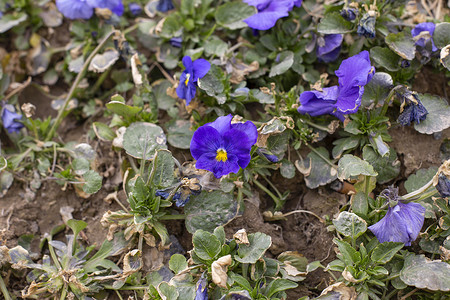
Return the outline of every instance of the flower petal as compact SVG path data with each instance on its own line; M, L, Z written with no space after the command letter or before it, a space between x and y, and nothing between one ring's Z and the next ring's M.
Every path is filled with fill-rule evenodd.
M231 129L231 122L232 118L233 118L231 114L228 114L230 115L218 117L214 122L212 122L205 124L205 126L209 126L214 128L221 134L219 135L224 135L225 133Z
M237 129L231 129L223 135L224 147L228 155L235 155L238 159L238 164L243 168L247 167L251 159L250 152L251 148L253 144L246 133Z
M347 114L353 113L357 112L361 104L362 96L364 92L364 86L350 87L352 88L341 89L336 104L337 111Z
M94 8L87 3L83 1L77 0L56 0L56 5L58 9L66 18L73 19L90 19L94 12Z
M315 116L332 113L335 109L335 105L337 98L339 94L339 90L338 86L332 86L334 87L324 88L323 92L317 91L307 91L302 93L299 98L301 105L298 109L299 113L305 114L307 113L312 116Z
M216 155L211 153L205 153L196 161L196 168L201 169L207 170L213 172L215 177L219 178L230 173L237 173L240 168L238 164L238 158L232 154L228 154L228 158L226 162L216 160Z
M343 39L343 35L341 34L328 34L330 35L325 35L323 38L325 43L323 47L318 47L316 51L317 56L321 61L326 62L331 62L335 60L339 55L340 50Z
M278 0L276 1L271 1L264 9L260 11L256 14L244 20L248 25L250 27L254 29L263 30L268 30L274 26L278 19L285 17L289 15L289 11L293 8L293 0Z
M340 88L347 88L359 86L363 86L367 84L373 76L375 70L371 65L368 51L363 51L358 54L344 60L342 62L339 68L335 73L339 78L339 84Z
M198 59L193 62L193 82L195 82L200 78L204 77L207 74L211 67L210 63L207 60L203 59Z
M184 56L182 60L182 62L185 67L187 73L191 74L191 78L193 75L193 64L192 60L190 56Z
M236 129L240 131L245 133L248 136L250 144L253 145L256 143L258 136L258 134L256 126L250 121L248 121L244 123L237 123L231 124L231 128Z
M208 153L216 158L217 153L217 149L224 147L223 140L219 132L214 128L210 126L201 126L195 131L191 141L190 148L191 154L197 161L200 157L206 153Z

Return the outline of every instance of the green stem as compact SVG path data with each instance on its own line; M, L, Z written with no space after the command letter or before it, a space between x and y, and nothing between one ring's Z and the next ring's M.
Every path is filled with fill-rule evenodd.
M265 192L274 200L275 204L275 210L277 211L281 209L283 205L282 201L277 197L268 189L258 181L255 179L253 179L252 182L256 185L262 190Z
M301 122L305 123L310 126L320 130L323 131L330 133L330 128L328 128L328 127L316 124L306 119L300 119Z
M139 234L138 247L139 250L142 255L143 241L143 234L141 234L143 233Z
M424 193L427 190L433 185L433 179L432 179L423 186L417 190L414 191L403 196L401 197L404 199L408 200L414 198L420 194Z
M280 199L282 198L282 195L276 187L266 176L262 175L261 175L264 180L274 189Z
M6 300L12 300L12 298L10 296L5 284L1 275L0 276L0 288L2 292L5 299Z
M381 111L380 116L385 116L388 109L388 107L392 97L393 97L396 90L404 86L400 85L397 85L392 89L385 100Z
M68 288L66 283L65 282L61 295L60 300L64 300L66 298L67 290Z
M62 267L55 252L53 247L52 247L50 243L52 239L52 237L51 236L48 240L49 251L52 258L54 262L58 269L58 270L62 270Z
M64 101L64 103L60 109L53 125L47 135L44 141L48 141L52 139L64 116L64 113L70 101L74 95L76 89L83 78L88 67L90 63L93 58L103 47L112 35L119 32L118 30L113 30L108 33L105 37L89 56L85 62L81 70L78 74L69 92Z
M304 144L313 152L321 158L328 164L333 168L337 170L338 167L332 162L327 158L324 156L313 147L310 145L306 143Z

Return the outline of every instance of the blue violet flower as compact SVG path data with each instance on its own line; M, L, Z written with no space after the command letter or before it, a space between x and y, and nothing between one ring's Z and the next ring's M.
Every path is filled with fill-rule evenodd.
M87 0L56 0L56 5L58 9L66 18L71 19L90 19L94 12L94 8L85 1Z
M294 5L300 7L302 3L302 0L242 0L246 3L257 8L258 12L243 21L251 28L259 30L267 30L273 27L276 23L278 19L288 16L290 11L293 9Z
M317 116L327 114L334 115L343 121L345 119L344 115L357 112L361 104L361 99L364 92L364 87L372 78L375 72L375 68L371 64L368 51L363 51L358 54L343 60L339 68L335 73L338 78L339 85L327 88L323 88L322 91L307 91L302 93L299 98L301 105L297 110L303 114L308 114L312 116Z
M325 36L317 38L317 45L316 54L319 60L319 61L327 63L335 61L339 56L343 39L343 34L330 34Z
M380 221L373 225L368 227L377 238L380 243L387 242L401 242L405 244L405 246L410 246L412 241L415 241L424 223L425 209L424 207L417 203L409 202L411 203L403 203L401 199L398 195L398 189L390 187L382 192L381 196L385 196L390 203L393 203L397 202L397 204L392 206L390 205L386 214Z
M20 122L17 122L22 119L22 115L15 113L15 108L11 105L6 105L3 109L2 115L2 119L3 127L10 133L17 132L21 131L19 130L25 126Z
M164 13L175 8L172 2L172 0L159 0L159 1L156 8L157 8L157 10Z
M397 96L401 99L402 104L400 110L401 112L397 120L402 126L407 126L414 122L418 125L421 121L425 120L428 113L427 109L424 107L419 98L417 93L413 92L406 88L404 88L400 91L396 91Z
M237 123L231 124L232 114L226 116L218 117L214 122L208 123L198 128L193 135L190 146L192 156L197 160L196 165L196 169L204 169L213 172L216 178L219 178L230 173L237 173L240 168L246 168L251 160L250 151L252 147L256 142L258 135L256 126L250 121L243 123Z
M172 46L177 48L181 48L182 46L182 41L183 41L182 37L174 37L169 40L171 41L169 41Z
M207 279L202 277L198 282L197 290L196 291L196 295L194 300L208 300L207 287Z
M207 74L210 69L210 64L207 60L203 59L198 59L193 62L189 55L182 58L182 62L186 69L181 75L179 84L176 90L178 97L186 100L186 105L189 105L191 101L195 96L196 92L196 88L198 79L203 77Z
M419 36L419 34L423 33L428 32L431 37L432 38L427 38L423 37L418 39L415 43L415 45L425 48L426 44L431 41L432 49L433 52L439 50L436 46L432 37L434 33L435 28L435 24L431 22L426 22L418 24L417 24L414 29L410 30L413 37Z
M137 3L136 2L132 2L128 4L128 7L131 13L135 16L140 15L142 11L142 7Z

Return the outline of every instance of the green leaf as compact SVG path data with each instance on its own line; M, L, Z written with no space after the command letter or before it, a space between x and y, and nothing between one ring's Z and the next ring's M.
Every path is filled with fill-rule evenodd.
M120 254L128 245L128 241L126 241L124 237L123 232L120 232L115 234L112 241L105 240L102 244L99 250L85 263L83 267L86 272L89 273L97 271L98 267L104 265L103 261L108 257ZM122 271L118 266L112 270L117 271Z
M344 241L342 241L334 237L333 242L338 245L339 250L342 256L342 260L344 261L346 265L352 265L360 262L361 261L361 257L360 253L353 248L350 244Z
M330 183L337 178L337 173L336 169L330 166L322 157L329 158L329 154L327 149L323 147L316 148L316 150L319 154L312 151L307 156L303 161L296 161L295 165L300 172L304 175L304 179L307 187L313 189Z
M401 163L397 158L397 154L395 150L391 148L388 155L383 157L373 150L373 148L369 146L365 146L363 149L363 156L364 160L370 163L378 174L377 181L380 185L386 183L392 180L398 176L400 172Z
M422 289L428 289L434 291L450 291L450 264L437 260L430 260L423 255L418 255L410 254L405 260L403 269L400 273L400 279L407 284Z
M337 140L333 142L333 145L335 145L332 150L332 155L334 159L340 158L344 151L355 148L359 145L360 141L359 137L354 136L350 136L352 137L342 138Z
M84 192L89 194L93 194L99 191L102 186L102 177L96 172L92 170L90 170L83 174L83 178L85 182L83 185L83 190Z
M370 49L370 57L374 62L377 67L379 66L384 68L389 71L398 71L400 68L400 57L389 49L390 48L385 48L378 46L377 46Z
M156 151L160 149L167 149L166 142L166 137L161 127L151 123L139 122L135 122L130 125L127 129L124 135L123 144L124 148L128 154L136 158L141 159L145 157L146 161L152 159Z
M352 31L353 24L350 22L344 19L339 13L340 12L333 12L325 15L320 21L317 28L318 32L325 34L336 34L347 33Z
M210 96L216 98L219 104L223 104L226 100L226 96L223 94L224 90L224 85L221 78L224 78L224 74L222 70L217 66L213 64L211 68L207 74L203 77L198 80L198 86L203 90Z
M282 160L281 162L280 171L281 175L285 178L289 179L294 178L295 174L295 167L293 163L287 160Z
M352 210L355 214L363 216L366 216L368 212L369 207L367 194L363 192L357 192L356 194L352 195L351 200L351 204Z
M203 46L204 46L205 53L208 55L215 55L219 57L222 57L226 52L228 48L228 47L227 43L226 43L216 36L213 36L205 42Z
M373 176L377 176L378 174L368 162L364 161L357 157L349 154L345 154L339 161L338 166L338 178L342 180L348 179L360 175Z
M169 39L180 34L183 28L182 24L180 23L180 19L178 14L169 14L166 18L163 24L160 34L161 37Z
M384 103L384 101L388 95L390 91L393 86L393 81L392 77L388 74L383 72L376 72L371 80L364 88L364 93L362 97L362 102L365 107L369 107L372 103L377 102L380 104Z
M333 223L337 231L347 237L351 237L354 240L363 234L367 229L367 224L365 220L353 213L344 211L339 214L337 219L333 220Z
M253 15L257 12L255 7L242 2L237 1L234 1L223 4L216 9L215 16L216 23L222 26L232 30L247 27L247 24L242 21Z
M167 110L174 106L177 100L167 94L167 89L173 86L172 85L169 80L163 80L156 85L152 87L152 91L156 99L158 108L163 110Z
M29 18L25 12L19 12L21 13L8 14L3 16L0 20L0 33L3 33L16 26Z
M142 109L143 108L139 107L130 106L118 101L112 101L108 103L107 102L106 106L110 111L114 113L123 117L130 118L136 116Z
M273 77L284 73L288 70L290 69L294 62L294 53L290 51L284 51L278 55L276 61L278 62L277 64L272 66L269 75L269 77Z
M79 220L71 219L67 221L67 226L69 226L72 230L75 238L78 236L79 232L80 232L87 227L87 223L81 220Z
M446 46L450 44L450 23L446 22L444 22L436 25L433 35L433 40L435 44L438 48L443 48Z
M93 129L96 135L100 140L105 141L111 141L117 136L115 132L107 125L103 123L99 122L94 122L93 125Z
M166 188L170 187L173 183L175 179L174 172L174 168L175 164L174 159L170 151L166 150L158 150L153 161L152 171L153 181L152 180L153 185L159 188Z
M285 279L277 278L269 283L267 287L267 292L265 293L267 297L271 297L277 293L281 291L283 291L296 288L298 284L289 280Z
M174 300L178 299L179 295L178 291L177 291L176 287L164 281L160 283L157 288L159 294L162 299L163 300Z
M226 240L226 238L224 228L223 226L218 226L220 227L215 228L213 234L218 238L222 245L225 244Z
M194 252L200 259L208 261L209 260L215 260L216 256L220 254L222 247L222 245L218 238L213 234L203 230L199 229L194 233L193 238Z
M419 124L414 124L414 127L418 132L426 134L431 134L442 131L450 127L450 107L445 99L427 94L419 94L420 101L422 102L423 106L427 109L428 113L425 120L420 122Z
M72 167L76 175L80 175L80 176L84 174L88 171L90 170L90 164L88 160L82 157L81 157L74 159L72 162Z
M200 195L191 196L190 200L184 208L186 217L186 227L189 232L193 233L198 229L202 229L211 232L218 226L224 225L236 217L237 211L237 202L235 201L232 193L224 193L220 191L202 191Z
M167 130L168 134L167 135L168 143L172 146L181 149L190 149L190 144L194 131L191 130L191 123L186 120L177 120L169 125L168 124Z
M169 268L176 274L177 274L186 269L188 266L186 258L183 255L179 254L174 254L170 259L169 264Z
M0 157L0 171L3 171L7 166L7 161L5 157L1 156Z
M384 242L375 247L371 255L371 260L377 263L384 264L390 261L399 250L403 248L404 244L403 243L393 242Z
M241 244L238 249L238 256L234 257L236 261L243 263L248 263L253 264L260 259L271 245L272 244L271 237L261 232L256 233L248 235L249 245Z
M408 178L404 184L404 186L407 192L410 193L416 190L417 190L423 186L427 183L434 177L438 170L438 168L434 166L432 166L427 169L421 169L417 170L415 174L411 174Z
M408 60L413 60L415 57L415 52L416 50L414 42L410 33L406 33L404 31L397 33L390 33L385 37L385 41L389 48L401 57Z

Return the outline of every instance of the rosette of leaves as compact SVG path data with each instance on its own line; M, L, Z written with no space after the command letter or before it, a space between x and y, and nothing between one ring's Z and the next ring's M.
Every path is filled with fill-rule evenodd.
M43 297L47 295L55 295L59 294L61 299L75 296L79 299L83 299L87 296L92 295L104 289L105 284L111 284L114 279L120 277L121 269L114 263L106 258L110 256L119 254L125 247L126 243L123 238L119 235L112 241L105 241L100 248L99 251L89 258L94 248L93 246L85 248L77 241L78 234L88 225L83 221L78 221L72 219L66 222L73 232L73 235L66 235L67 243L59 241L53 240L54 235L65 228L65 225L54 228L47 238L50 256L44 255L41 263L35 263L31 260L30 255L27 250L19 246L10 250L9 254L13 263L32 269L27 278L30 284L22 293L22 297Z
M174 297L169 299L186 299L185 295L195 295L197 278L195 278L203 273L209 283L208 288L208 296L215 299L233 299L238 296L242 299L286 299L286 290L297 287L296 281L304 280L306 273L306 265L305 261L300 262L291 255L285 255L282 261L264 257L265 253L271 245L271 237L259 232L247 235L244 230L238 231L230 241L226 239L223 227L217 227L213 233L198 229L193 236L193 242L194 248L191 252L191 260L193 264L189 266L185 257L179 254L173 255L168 265L175 275L168 283L160 278L151 284L148 293L154 297L168 297L169 290Z

